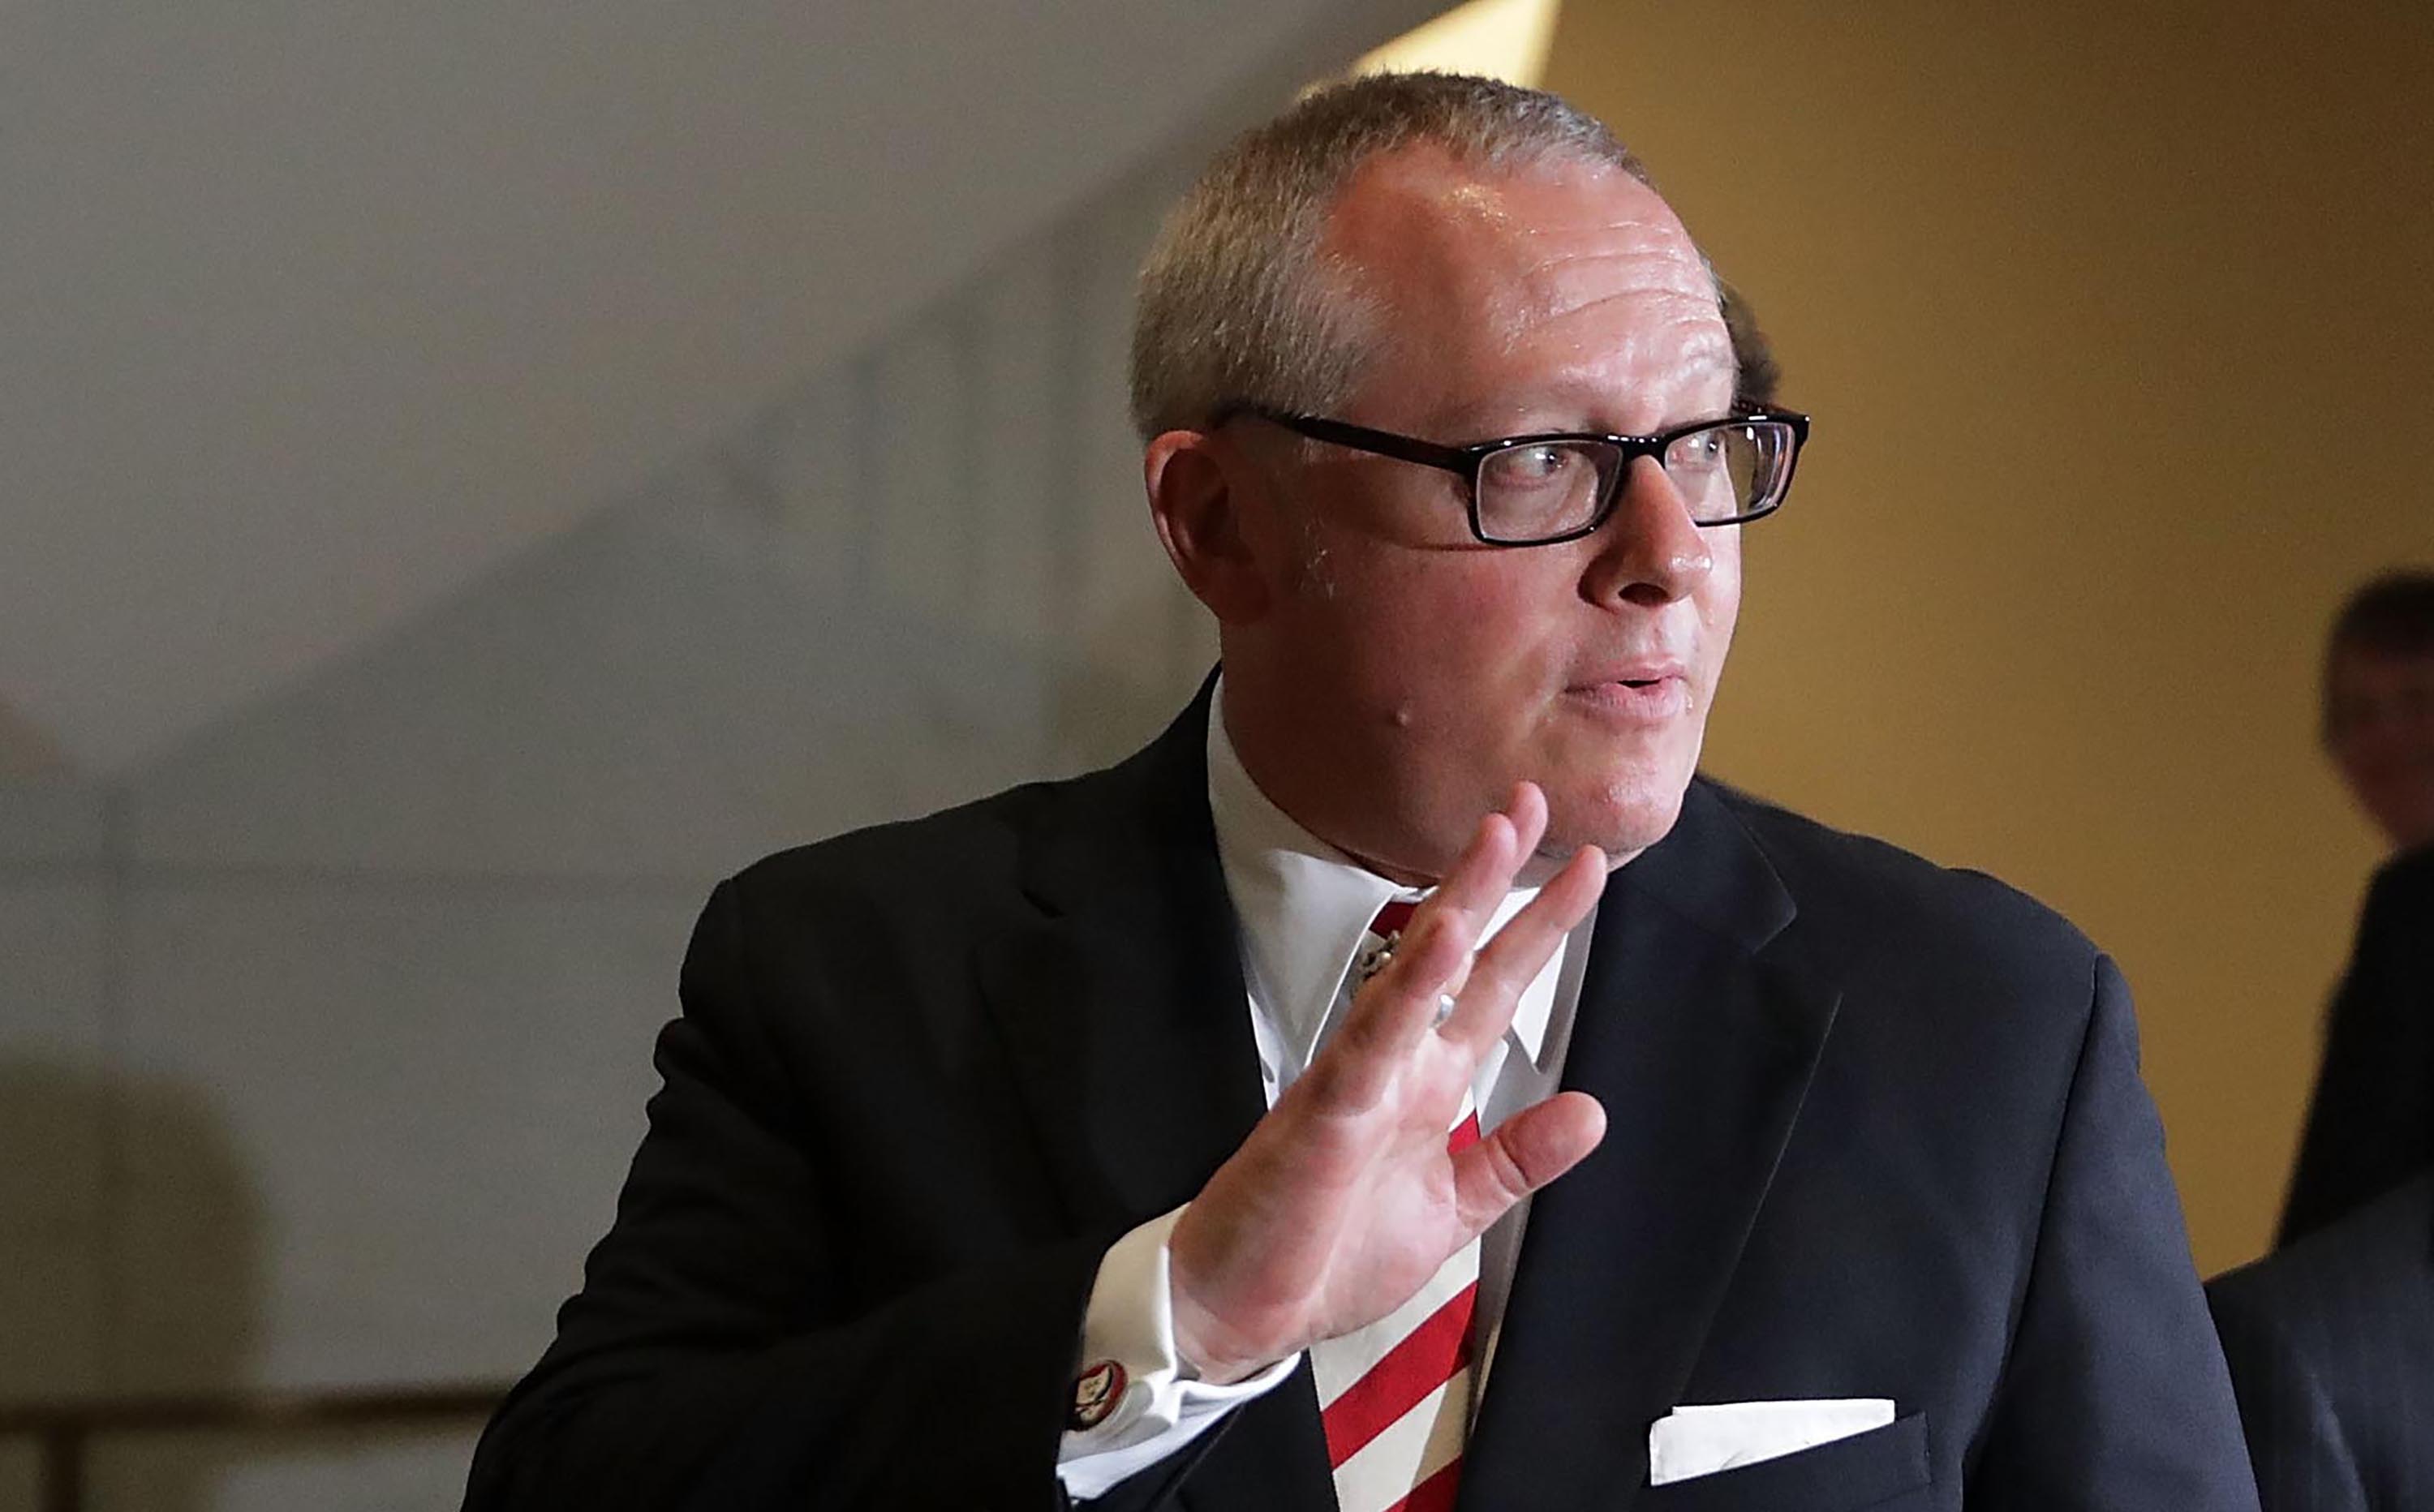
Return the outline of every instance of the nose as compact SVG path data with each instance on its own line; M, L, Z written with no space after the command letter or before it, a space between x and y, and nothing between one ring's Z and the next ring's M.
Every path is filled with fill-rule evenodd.
M1714 555L1707 535L1693 522L1686 502L1654 458L1633 458L1612 513L1591 538L1599 547L1583 580L1584 596L1600 604L1619 600L1653 608L1691 595L1714 569Z

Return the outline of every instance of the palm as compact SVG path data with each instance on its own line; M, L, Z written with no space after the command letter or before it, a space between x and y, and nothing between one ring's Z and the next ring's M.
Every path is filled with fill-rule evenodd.
M1487 1141L1451 1154L1447 1141L1482 1059L1504 1030L1519 993L1594 901L1603 877L1603 857L1585 849L1472 960L1481 927L1544 829L1544 799L1524 784L1507 816L1493 815L1434 895L1416 913L1393 961L1362 989L1343 1027L1183 1215L1171 1248L1178 1341L1206 1375L1225 1380L1380 1318L1419 1288L1442 1263L1520 1198L1575 1164L1603 1135L1603 1113L1586 1095L1567 1093L1507 1119ZM1437 1024L1440 994L1455 998L1452 1013Z

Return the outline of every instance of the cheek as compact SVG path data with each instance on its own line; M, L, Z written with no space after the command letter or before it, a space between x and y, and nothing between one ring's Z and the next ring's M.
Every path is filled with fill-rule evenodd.
M1361 606L1351 612L1347 632L1396 647L1397 659L1424 673L1510 671L1526 666L1550 637L1548 622L1562 605L1561 592L1505 569L1495 556L1424 559L1414 570L1382 576L1359 596ZM1441 683L1458 680L1442 674L1429 681Z
M1706 628L1728 638L1735 625L1743 584L1741 546L1739 526L1718 532L1720 537L1713 548L1713 567L1696 595Z
M1699 622L1697 655L1707 688L1712 689L1720 679L1736 627L1742 584L1740 556L1738 539L1719 543L1710 574L1691 597Z

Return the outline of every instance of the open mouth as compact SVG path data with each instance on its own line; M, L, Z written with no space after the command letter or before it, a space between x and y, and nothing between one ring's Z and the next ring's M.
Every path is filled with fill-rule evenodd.
M1687 679L1678 671L1656 671L1646 674L1603 678L1573 686L1569 692L1579 706L1599 712L1602 716L1637 724L1669 721L1687 711L1688 705Z

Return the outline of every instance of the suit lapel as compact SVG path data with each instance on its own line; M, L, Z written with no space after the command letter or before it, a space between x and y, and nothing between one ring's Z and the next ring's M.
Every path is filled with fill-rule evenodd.
M1264 1112L1235 934L1205 796L1205 694L1156 742L1123 765L1059 788L1025 833L1020 876L1035 911L981 947L981 988L1010 1047L1040 1142L1075 1225L1115 1233L1188 1200Z
M1154 745L1122 766L1063 787L1027 830L1022 884L1037 912L983 945L978 961L982 990L1008 1046L1040 1147L1074 1228L1114 1237L1191 1198L1265 1112L1240 965L1236 923L1220 867L1206 797L1207 690ZM1242 1410L1201 1445L1184 1474L1181 1496L1197 1512L1332 1512L1334 1502L1314 1393L1306 1370Z
M1614 876L1598 917L1563 1081L1600 1097L1610 1122L1600 1149L1535 1198L1464 1478L1464 1504L1629 1505L1645 1481L1647 1426L1678 1403L1799 1110L1839 999L1766 953L1792 914L1791 903L1755 843L1706 784L1693 785L1673 833Z

